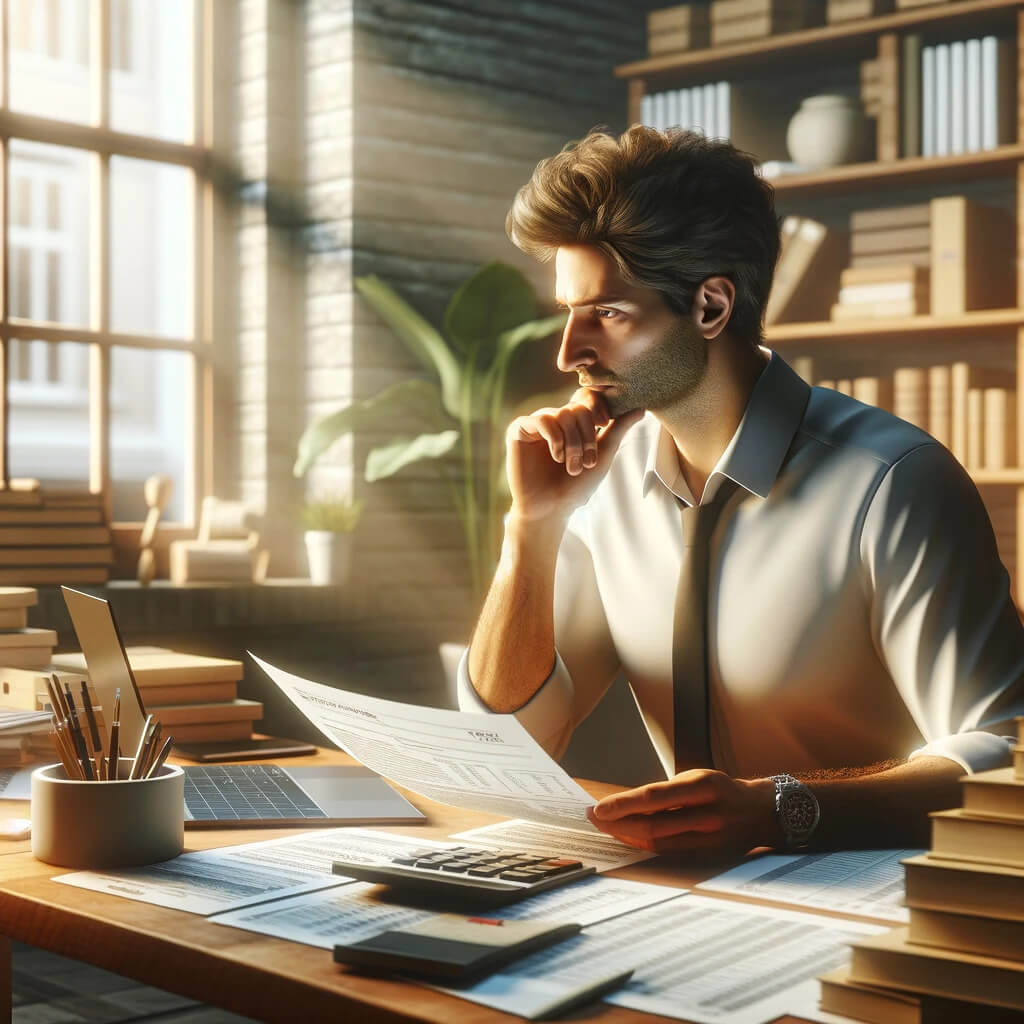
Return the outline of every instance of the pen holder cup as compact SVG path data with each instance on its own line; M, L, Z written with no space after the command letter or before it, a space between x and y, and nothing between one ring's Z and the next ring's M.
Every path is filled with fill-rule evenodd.
M84 869L97 869L143 865L169 859L181 853L184 845L184 773L180 767L164 765L152 779L125 780L132 761L121 757L118 781L81 781L68 778L63 765L55 764L34 770L31 780L32 853L37 859L59 866Z

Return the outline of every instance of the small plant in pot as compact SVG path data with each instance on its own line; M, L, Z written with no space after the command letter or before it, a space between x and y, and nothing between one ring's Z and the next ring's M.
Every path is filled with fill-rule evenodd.
M362 511L362 501L353 501L337 498L324 498L306 503L302 509L302 521L305 531L305 541L311 581L319 585L343 583L348 578L351 562L352 534L358 524Z

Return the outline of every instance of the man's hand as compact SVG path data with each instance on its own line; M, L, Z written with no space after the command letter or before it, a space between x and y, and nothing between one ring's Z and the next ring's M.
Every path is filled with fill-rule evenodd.
M526 519L566 517L577 507L584 504L604 476L627 429L643 417L640 409L611 420L604 400L598 391L580 387L564 407L544 408L513 421L506 434L508 479L513 500L512 512Z
M739 780L712 769L695 769L683 772L668 780L617 793L600 801L587 814L596 827L629 845L655 853L695 853L703 857L735 858L758 846L777 844L781 839L774 812L774 784L771 779Z

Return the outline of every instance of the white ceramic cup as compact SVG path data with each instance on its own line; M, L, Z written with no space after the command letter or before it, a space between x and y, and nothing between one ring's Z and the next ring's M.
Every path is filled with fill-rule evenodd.
M181 853L184 845L184 773L179 766L163 765L158 775L145 780L85 781L68 779L63 765L57 764L35 769L31 781L32 852L36 858L55 865L85 869L97 869L142 865L169 859ZM121 758L119 774L126 774L131 758Z

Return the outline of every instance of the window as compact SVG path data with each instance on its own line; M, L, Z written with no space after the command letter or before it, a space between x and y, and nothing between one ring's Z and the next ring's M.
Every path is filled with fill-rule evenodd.
M36 477L46 486L78 487L104 493L113 521L143 518L142 484L153 473L171 474L175 488L165 521L192 522L201 480L208 479L209 424L200 421L212 404L211 326L207 323L212 267L204 221L212 207L212 184L207 178L209 124L192 125L206 75L202 30L215 0L0 0L9 42L7 95L0 95L0 144L8 202L0 210L5 274L0 281L0 342L6 351L7 375L0 393L3 474ZM98 54L89 40L104 39Z

